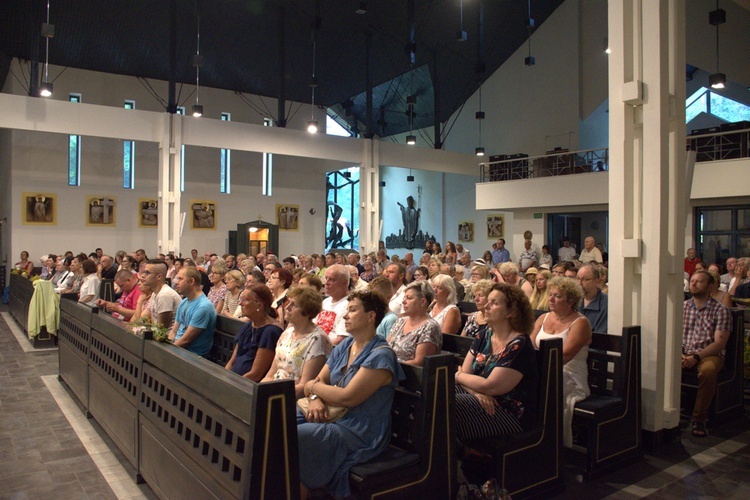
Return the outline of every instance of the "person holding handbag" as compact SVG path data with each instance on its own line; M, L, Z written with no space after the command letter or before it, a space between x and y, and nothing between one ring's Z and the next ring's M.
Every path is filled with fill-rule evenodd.
M383 339L376 335L376 328L382 320L388 307L385 299L379 294L368 291L359 291L351 293L344 318L347 333L351 334L335 347L328 361L316 378L305 384L304 391L307 411L297 410L301 498L306 498L310 489L324 488L335 497L345 497L350 494L349 471L356 464L368 461L382 453L389 444L392 404L396 386L405 376L394 353ZM329 422L329 414L341 407L348 409L336 422Z

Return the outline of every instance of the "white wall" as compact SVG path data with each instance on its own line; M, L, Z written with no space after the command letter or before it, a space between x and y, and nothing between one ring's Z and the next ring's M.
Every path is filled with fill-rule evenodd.
M523 59L528 55L526 44L518 49L485 83L482 90L482 103L486 116L483 124L482 141L489 155L520 153L539 155L558 146L573 149L578 148L579 103L579 0L567 0L532 34L532 54L536 59L536 66L526 67ZM468 99L462 110L450 118L449 123L456 122L445 142L446 149L471 153L478 144L477 123L474 115L479 103L478 92ZM600 77L606 82L606 73Z

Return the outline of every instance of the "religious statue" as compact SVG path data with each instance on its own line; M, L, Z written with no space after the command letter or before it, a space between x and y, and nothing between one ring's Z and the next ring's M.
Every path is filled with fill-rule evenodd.
M421 208L415 208L415 201L413 196L407 196L407 206L405 206L399 202L397 202L400 208L402 216L402 220L404 228L404 232L403 232L406 242L413 245L419 229L419 221L421 212ZM413 248L408 246L405 248Z

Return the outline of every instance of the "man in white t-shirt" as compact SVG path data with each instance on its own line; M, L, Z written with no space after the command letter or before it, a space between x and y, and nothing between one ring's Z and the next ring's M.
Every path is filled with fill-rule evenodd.
M391 282L395 291L395 292L389 302L389 309L399 317L403 312L402 303L406 285L405 281L406 271L404 266L399 263L393 263L386 267L384 274Z
M343 318L346 312L348 304L348 290L350 275L346 267L337 263L328 267L325 273L325 292L327 297L322 304L322 309L316 318L315 322L321 329L327 333L333 345L337 345L345 338L350 335L346 330L345 324Z
M572 262L575 258L577 254L576 253L575 248L570 245L570 239L567 237L563 237L563 246L558 251L558 262Z
M603 262L603 258L600 250L595 247L595 239L591 236L587 236L584 241L584 249L581 251L579 259L582 263L587 263L592 262L601 263Z
M145 268L140 274L141 281L152 290L153 294L151 299L149 316L150 321L163 325L167 328L171 328L173 324L176 311L182 300L179 294L169 286L165 286L165 280L167 269L165 261L158 259L151 259L146 262Z

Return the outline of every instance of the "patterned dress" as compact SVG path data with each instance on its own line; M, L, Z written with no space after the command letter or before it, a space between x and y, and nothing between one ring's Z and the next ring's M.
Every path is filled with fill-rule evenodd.
M214 286L208 291L207 297L215 307L219 301L224 299L226 294L226 287L222 282L221 286Z
M299 383L306 361L322 355L328 358L332 350L332 345L328 336L321 328L317 327L310 333L294 341L294 327L290 324L277 343L275 358L277 370L274 376L274 380L294 380L295 384Z
M391 329L388 335L388 342L390 346L396 354L399 362L409 361L415 358L417 346L422 343L431 343L436 345L439 351L442 343L442 335L440 327L434 319L429 318L417 328L408 333L404 333L404 328L407 318L399 318Z
M492 346L492 329L487 327L474 342L470 351L474 357L471 374L488 378L495 368L505 367L514 369L522 374L522 379L514 388L504 395L495 396L495 415L488 415L475 396L456 383L455 403L457 435L461 441L521 432L533 424L536 413L537 379L536 355L530 338L526 335L520 335L511 340L501 352L494 354Z

